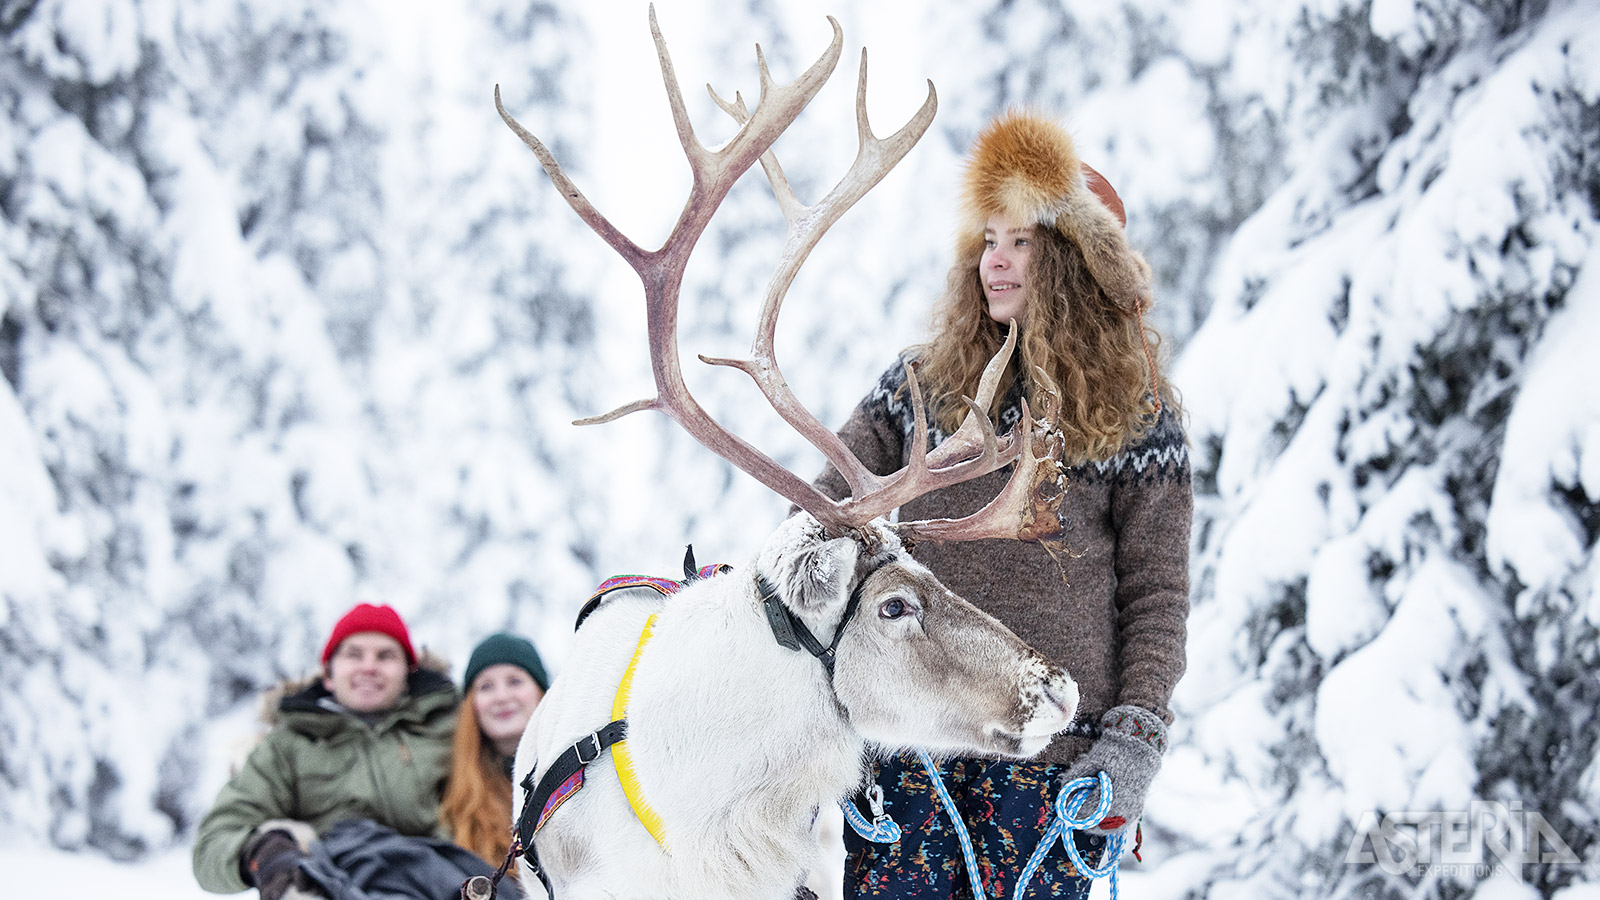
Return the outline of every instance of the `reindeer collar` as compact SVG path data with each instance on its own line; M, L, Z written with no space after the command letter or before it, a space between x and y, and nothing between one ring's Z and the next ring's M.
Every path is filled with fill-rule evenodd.
M831 678L835 666L837 649L846 627L859 606L864 577L853 591L837 626L831 643L824 647L797 616L782 602L772 584L758 573L755 580L768 623L778 644L790 650L808 652L821 662Z

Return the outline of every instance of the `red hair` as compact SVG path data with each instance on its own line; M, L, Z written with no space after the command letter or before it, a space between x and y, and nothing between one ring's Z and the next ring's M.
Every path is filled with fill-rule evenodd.
M484 737L475 710L475 688L470 688L460 705L452 748L452 765L440 809L440 819L455 842L497 867L504 861L510 847L513 786L506 772L506 761ZM514 866L509 872L514 877L518 872Z

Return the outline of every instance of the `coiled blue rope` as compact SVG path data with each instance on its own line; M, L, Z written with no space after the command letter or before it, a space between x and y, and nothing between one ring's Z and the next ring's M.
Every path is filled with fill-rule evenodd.
M1068 832L1094 826L1104 818L1111 805L1112 788L1109 777L1102 771L1097 778L1077 778L1063 786L1054 804L1056 815L1017 880L1012 900L1021 900L1025 889L1055 841L1061 839L1071 861L1078 870L1093 878L1110 876L1111 900L1118 900L1118 866L1122 854L1123 838L1120 833L1107 836L1100 866L1090 866L1084 859ZM952 822L963 853L975 900L986 900L970 837L938 770L927 752L919 750L917 755L926 771L941 803ZM1097 787L1100 793L1100 801L1089 815L1079 815L1089 790Z
M1112 786L1108 775L1102 771L1097 778L1081 777L1065 783L1054 804L1055 816L1019 877L1013 899L1020 900L1024 889L1056 840L1061 840L1070 860L1079 871L1093 878L1109 877L1111 899L1117 900L1119 893L1118 871L1124 839L1120 832L1107 835L1099 867L1087 864L1068 832L1092 827L1105 818L1111 806ZM1099 789L1099 802L1088 815L1079 815L1090 790Z

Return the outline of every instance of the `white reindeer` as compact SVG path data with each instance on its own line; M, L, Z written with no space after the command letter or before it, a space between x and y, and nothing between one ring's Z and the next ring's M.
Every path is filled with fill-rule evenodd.
M535 834L521 881L534 894L546 876L560 900L596 898L792 898L817 857L814 817L861 785L868 745L1020 758L1036 753L1071 722L1078 701L1076 683L991 617L954 594L906 552L911 540L1050 539L1059 534L1059 493L1052 434L1026 414L1014 433L1000 439L984 414L1014 346L1014 335L991 362L962 429L928 454L925 415L914 373L908 378L917 425L912 465L887 477L873 474L793 397L771 353L777 313L792 277L825 229L891 169L929 126L935 108L934 92L907 125L888 139L875 138L865 118L865 52L856 93L860 151L848 174L822 202L806 208L795 198L769 148L832 73L843 43L838 23L829 50L792 85L774 87L759 50L761 98L754 111L716 99L744 127L720 151L706 151L693 134L652 7L650 20L678 133L695 175L691 197L664 248L643 252L591 206L540 142L497 106L580 217L635 267L644 283L657 396L580 423L602 422L643 408L663 411L709 447L805 510L781 524L754 559L730 573L695 581L669 598L645 589L614 593L582 624L564 669L529 724L516 757L516 771L543 779L563 756L586 763L582 789L562 800ZM834 502L716 423L694 402L682 380L676 343L676 295L692 246L733 182L760 158L790 226L788 241L767 296L751 360L705 360L747 371L779 413L825 454L851 485L852 497ZM882 517L911 498L1016 463L1010 482L992 504L963 520L887 523ZM625 740L600 747L623 732L601 728L625 716Z

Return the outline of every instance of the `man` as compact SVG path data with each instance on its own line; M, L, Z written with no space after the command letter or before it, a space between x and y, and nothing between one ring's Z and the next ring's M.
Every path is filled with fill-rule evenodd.
M389 605L357 604L337 622L323 650L321 678L285 686L273 727L222 790L199 829L193 853L193 870L201 887L222 894L258 887L264 900L339 894L329 883L342 880L341 862L317 845L338 824L353 821L402 836L433 837L439 834L438 806L447 770L459 695L442 665L419 664L405 623Z

